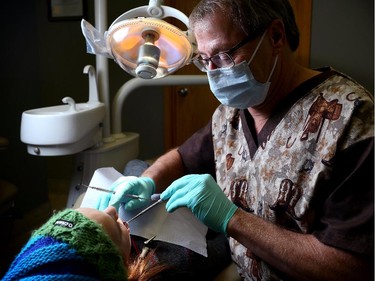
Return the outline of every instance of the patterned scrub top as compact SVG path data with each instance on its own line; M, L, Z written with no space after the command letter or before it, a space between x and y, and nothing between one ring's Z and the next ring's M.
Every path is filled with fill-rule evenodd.
M213 115L211 122L186 141L178 150L182 158L187 173L211 173L225 194L240 208L286 228L302 233L311 233L323 243L348 251L369 256L373 254L373 190L374 186L373 131L373 96L350 78L327 67L320 75L305 82L295 89L277 108L258 135L254 131L252 118L247 110L240 110L220 105ZM233 260L237 263L241 275L247 280L286 280L284 276L250 253L233 238L229 238ZM370 179L363 183L364 178Z

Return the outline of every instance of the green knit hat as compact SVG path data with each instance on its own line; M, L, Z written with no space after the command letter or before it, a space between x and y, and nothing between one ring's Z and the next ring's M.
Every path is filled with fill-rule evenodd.
M74 280L123 280L127 280L124 262L119 250L100 225L89 219L79 212L71 209L67 209L54 215L41 227L33 233L29 241L24 247L11 266L4 280L18 280L27 277L43 276L43 280L59 280L58 276L64 276L64 280L73 280L66 276L75 276Z

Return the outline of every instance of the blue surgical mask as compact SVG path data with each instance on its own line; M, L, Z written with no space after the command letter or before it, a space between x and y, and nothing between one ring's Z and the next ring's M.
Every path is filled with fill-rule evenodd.
M258 82L254 77L249 67L249 66L260 46L266 33L264 33L255 49L253 54L248 63L244 61L230 68L221 68L207 71L210 88L217 99L223 104L235 108L244 109L256 106L264 102L268 94L270 85L270 79L277 63L278 55L276 58L270 74L267 80L267 82L263 83Z

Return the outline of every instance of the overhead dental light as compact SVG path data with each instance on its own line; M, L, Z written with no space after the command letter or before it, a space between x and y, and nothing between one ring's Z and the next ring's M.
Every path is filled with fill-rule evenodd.
M185 65L189 62L194 52L194 41L188 32L188 20L187 16L178 10L171 7L160 5L160 1L151 0L148 6L143 6L127 11L115 20L104 34L100 34L93 26L86 21L82 19L81 27L86 40L89 53L100 55L105 55L110 58L113 58L120 67L133 76L145 79L153 79L160 78L173 73ZM179 20L186 26L187 30L183 31L162 19L171 17Z

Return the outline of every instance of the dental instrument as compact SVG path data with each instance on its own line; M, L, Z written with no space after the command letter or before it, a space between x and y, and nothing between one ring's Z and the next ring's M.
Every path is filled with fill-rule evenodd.
M80 185L85 187L88 188L94 189L96 190L105 192L115 194L116 192L111 190L99 187L87 185L82 183Z
M133 217L127 221L125 222L129 224L129 223L143 214L157 205L162 202L162 199L161 198L159 199L154 203L149 206L141 211Z
M140 255L140 258L143 259L149 251L150 249L149 244L153 241L156 236L155 234L154 236L153 236L149 239L145 241L144 242L144 246Z
M82 186L104 192L115 194L117 192L115 191L114 191L100 187L92 186L88 185L81 183L83 184L79 184ZM159 199L160 198L154 199L153 197L149 198L145 198L137 195L131 194L125 194L123 195L129 198L143 200L155 201Z

